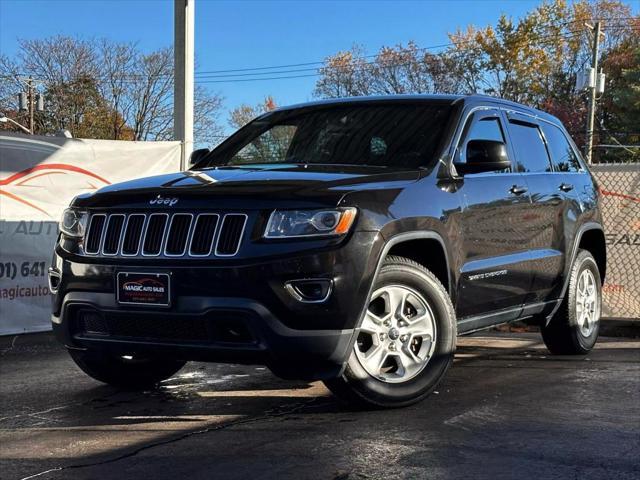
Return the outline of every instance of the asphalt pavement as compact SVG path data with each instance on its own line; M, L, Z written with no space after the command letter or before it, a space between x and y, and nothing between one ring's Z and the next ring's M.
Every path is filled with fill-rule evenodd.
M460 338L455 364L436 392L419 405L392 411L354 412L337 403L321 383L290 382L279 380L263 367L191 363L156 390L139 393L118 391L88 378L74 366L64 350L43 334L3 339L0 361L0 478L5 479L280 479L528 479L640 479L640 339L601 338L595 351L585 357L556 357L548 355L537 334L495 333Z

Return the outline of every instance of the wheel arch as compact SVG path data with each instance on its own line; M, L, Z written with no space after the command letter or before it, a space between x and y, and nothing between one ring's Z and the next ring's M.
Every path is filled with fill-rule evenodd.
M431 230L419 230L400 233L389 238L384 245L379 256L369 291L367 295L367 303L372 294L375 281L385 260L395 248L393 255L398 255L398 251L405 250L405 253L410 252L411 247L427 246L421 242L436 242L428 244L432 246L438 245L444 260L445 271L443 274L445 281L441 280L451 297L454 293L454 286L450 266L449 255L443 238L438 232ZM366 302L361 313L357 326L360 326L368 305ZM410 256L409 259L420 262Z
M442 282L451 297L455 292L450 267L449 257L443 237L437 232L432 230L418 230L405 232L394 235L386 241L377 260L377 262L368 292L350 341L352 345L355 341L368 307L369 301L373 293L374 285L385 259L389 256L393 248L408 242L421 241L436 241L443 254L446 267L446 283ZM349 357L348 354L343 363L343 370ZM452 298L453 304L456 300ZM411 244L415 246L421 244Z
M582 231L578 240L578 249L583 249L589 251L594 258L598 266L601 282L604 283L606 275L607 258L606 247L606 241L604 233L601 227L590 227Z
M449 262L447 252L442 239L439 235L434 233L434 235L418 235L414 236L410 235L405 238L401 238L391 244L383 256L383 259L391 255L404 257L413 260L431 271L440 281L451 297L451 273L449 269Z
M580 227L577 231L573 244L570 257L568 258L565 269L566 270L564 282L561 292L560 299L556 304L552 311L546 317L546 324L548 324L561 306L566 295L570 279L569 273L572 266L578 253L579 249L584 248L593 254L599 269L602 283L604 282L606 271L606 245L603 227L599 223L589 222ZM594 249L599 256L596 256L591 249Z

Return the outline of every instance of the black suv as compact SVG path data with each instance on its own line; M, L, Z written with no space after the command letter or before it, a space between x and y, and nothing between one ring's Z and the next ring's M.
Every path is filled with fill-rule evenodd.
M280 377L324 381L332 391L345 400L376 407L406 406L431 392L451 364L458 335L520 319L539 325L547 347L556 354L586 354L597 340L606 257L597 186L566 131L556 118L531 108L485 96L389 96L325 101L278 109L252 121L212 151L195 151L189 171L125 182L77 197L64 213L50 273L53 302L53 328L79 367L97 380L126 387L149 386L173 375L188 361L201 361L266 364Z

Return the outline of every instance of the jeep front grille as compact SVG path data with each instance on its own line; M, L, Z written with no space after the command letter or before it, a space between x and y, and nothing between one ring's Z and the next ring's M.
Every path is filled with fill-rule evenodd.
M133 213L129 214L119 213L108 214L96 213L91 216L84 242L84 250L86 255L93 255L133 257L137 256L146 257L164 256L169 257L206 257L210 256L227 257L234 256L239 252L247 221L247 215L238 213L219 214L215 213L204 213L195 215L190 213L153 213L149 214Z
M236 215L228 215L223 218L220 237L217 243L215 254L219 256L232 256L236 254L238 250L246 219Z
M142 254L144 256L156 256L160 255L168 221L169 214L150 214L144 236Z

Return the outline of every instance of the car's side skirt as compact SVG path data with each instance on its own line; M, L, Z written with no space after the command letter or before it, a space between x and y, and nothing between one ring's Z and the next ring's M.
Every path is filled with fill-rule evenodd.
M549 301L529 304L512 308L504 309L482 315L463 318L458 321L458 335L464 335L495 326L503 324L526 319L536 315L545 315L546 312L553 311L563 299L558 299Z

